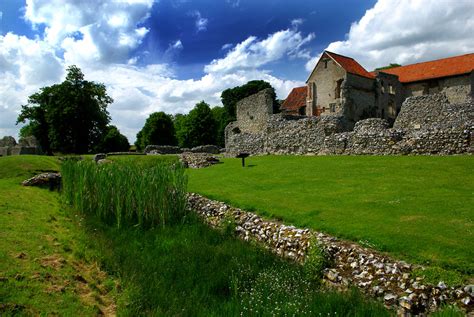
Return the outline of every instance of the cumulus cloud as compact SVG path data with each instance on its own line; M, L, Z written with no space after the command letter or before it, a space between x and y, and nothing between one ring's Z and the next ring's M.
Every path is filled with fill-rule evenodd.
M258 40L255 36L251 36L237 45L222 59L214 59L210 64L205 66L205 71L209 73L225 73L232 72L236 69L253 69L280 59L286 56L301 58L309 58L309 51L303 47L315 37L313 33L303 37L302 33L295 29L286 29L269 35L266 39Z
M6 35L0 35L0 135L16 135L11 132L19 129L14 125L20 109L20 105L25 104L27 96L35 92L40 87L52 84L58 81L62 77L64 68L61 60L56 56L54 48L39 39L29 39L24 36L19 36L8 32Z
M194 17L195 17L195 23L196 31L198 32L207 30L208 20L207 18L203 18L200 12L199 11L195 11L190 14L190 15Z
M418 0L379 0L374 7L366 11L365 15L358 21L352 24L346 40L334 42L328 46L327 50L353 57L369 70L392 63L407 64L467 53L474 52L474 1L443 1L433 2ZM311 70L318 59L313 59L306 67Z
M71 0L26 0L25 19L34 25L45 25L44 39L49 45L58 46L65 50L65 60L69 63L79 63L108 62L112 63L121 62L128 58L128 52L139 45L149 30L139 25L149 17L149 11L153 4L153 0L118 1L94 0L79 1ZM77 34L82 35L78 38Z

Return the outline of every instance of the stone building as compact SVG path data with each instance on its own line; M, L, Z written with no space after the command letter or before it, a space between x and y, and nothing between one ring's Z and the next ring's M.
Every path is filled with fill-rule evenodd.
M450 103L465 103L473 93L474 79L473 71L474 67L474 54L469 54L409 65L371 72L366 71L355 59L330 52L325 51L308 78L306 86L294 88L281 107L283 112L287 114L313 116L342 115L353 124L362 119L373 117L385 119L391 124L395 121L404 100L408 97L438 93L445 93Z

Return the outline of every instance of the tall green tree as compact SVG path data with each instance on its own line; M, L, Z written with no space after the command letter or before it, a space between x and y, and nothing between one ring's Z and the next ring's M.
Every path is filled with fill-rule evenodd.
M66 79L60 84L41 88L39 92L29 96L27 105L23 105L17 123L29 121L31 132L37 139L44 151L50 154L54 151L65 153L87 153L93 151L98 145L106 132L110 117L106 107L114 100L107 94L105 85L85 80L82 72L76 65L68 66Z
M216 136L216 145L223 147L225 146L225 128L228 123L227 115L225 109L221 107L216 106L211 109L212 114L214 119L216 123L216 128L215 132Z
M129 142L126 136L122 135L116 126L111 125L107 127L107 131L100 143L96 151L99 152L106 152L104 153L113 152L124 152L129 150L130 146Z
M163 112L155 112L150 115L147 119L144 126L141 130L137 135L137 139L135 143L138 150L142 150L148 145L175 145L177 144L173 122L171 116Z
M184 123L184 136L183 145L190 148L195 146L211 144L216 144L216 123L212 113L209 105L203 101L201 101L192 109L186 117Z
M275 113L279 112L279 105L276 100L276 94L274 88L268 82L261 80L254 80L248 82L244 85L231 88L224 90L221 94L221 100L227 115L227 122L236 121L236 106L237 102L264 89L268 88L272 88L273 102L273 112Z
M175 114L173 117L173 122L175 130L177 142L180 147L185 147L185 142L187 130L186 132L186 121L187 115L181 114Z

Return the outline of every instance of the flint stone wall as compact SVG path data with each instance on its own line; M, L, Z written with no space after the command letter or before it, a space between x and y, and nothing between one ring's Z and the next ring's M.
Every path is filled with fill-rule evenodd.
M253 213L232 207L224 203L211 200L197 194L189 193L187 200L189 209L198 213L205 222L211 226L219 228L231 218L235 223L235 235L246 241L256 241L275 254L301 263L305 261L307 254L312 242L316 242L331 258L333 265L324 271L324 278L327 283L339 287L356 286L364 292L383 301L386 306L396 308L400 316L423 315L427 312L436 310L443 304L456 304L470 315L474 308L474 286L470 285L465 286L449 287L442 282L436 285L428 284L422 277L412 278L413 270L421 267L411 265L402 261L397 261L374 250L362 247L358 244L340 240L325 234L307 229L299 228L264 219Z
M440 155L474 153L474 104L472 100L464 103L450 104L445 94L435 94L408 98L403 104L393 128L389 128L388 122L383 119L373 118L359 121L355 124L354 129L350 132L350 125L342 116L302 117L297 120L290 120L281 115L270 115L262 131L255 133L245 133L241 131L238 121L230 123L226 128L226 148L227 156L234 156L242 151L252 154L293 154L344 155L398 155L417 154L430 155L435 154Z

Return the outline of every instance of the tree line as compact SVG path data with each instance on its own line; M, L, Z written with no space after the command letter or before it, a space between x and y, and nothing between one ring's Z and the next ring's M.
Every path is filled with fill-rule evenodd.
M114 101L107 93L105 85L85 80L82 71L74 65L67 68L66 78L62 83L42 88L28 98L28 105L23 105L16 124L28 122L20 131L20 137L35 136L44 152L48 154L57 153L88 153L126 151L130 149L129 141L116 127L110 124L111 118L106 108ZM152 113L147 119L142 129L138 132L135 144L137 150L142 150L148 145L176 145L189 148L201 145L211 144L224 147L224 131L227 124L236 120L236 105L238 101L257 92L270 87L273 93L274 107L274 112L278 111L279 106L274 89L269 83L261 80L253 80L243 85L224 90L221 95L222 106L211 107L204 101L199 102L188 114L180 114L172 115L161 112Z

